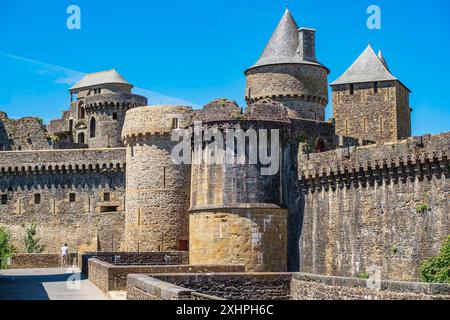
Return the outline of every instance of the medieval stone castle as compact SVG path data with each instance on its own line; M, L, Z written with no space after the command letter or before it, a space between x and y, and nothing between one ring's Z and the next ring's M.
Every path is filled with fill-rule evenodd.
M392 74L381 52L377 55L369 45L345 73L332 83L333 120L325 121L325 108L328 103L328 69L316 59L315 30L299 27L287 9L258 61L245 72L247 79L245 111L233 101L218 99L197 110L184 106L148 106L146 98L132 93L133 86L114 70L89 74L71 88L70 109L63 112L62 118L45 125L38 118L9 119L5 113L0 113L0 223L11 231L14 244L19 251L23 250L24 226L36 221L39 235L48 252L56 252L64 241L74 251L189 251L189 264L244 264L248 271L300 271L318 274L356 276L373 265L381 268L383 279L417 279L417 267L425 259L438 252L441 242L450 232L449 212L450 186L449 171L450 133L435 136L411 137L410 90ZM170 154L176 142L171 141L171 130L179 128L190 128L199 119L205 128L228 129L280 129L281 168L276 175L260 176L261 164L175 165Z

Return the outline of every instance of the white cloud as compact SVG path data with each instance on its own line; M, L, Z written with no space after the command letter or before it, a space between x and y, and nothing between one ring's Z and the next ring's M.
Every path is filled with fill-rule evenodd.
M20 56L0 52L0 55L9 58L17 60L24 63L31 64L35 66L34 70L37 75L45 76L49 76L53 78L53 83L72 86L82 78L86 73L74 70L64 67L47 63L40 61ZM147 97L149 104L165 104L186 105L194 107L198 107L197 104L178 97L170 96L149 90L140 88L134 88L134 92Z

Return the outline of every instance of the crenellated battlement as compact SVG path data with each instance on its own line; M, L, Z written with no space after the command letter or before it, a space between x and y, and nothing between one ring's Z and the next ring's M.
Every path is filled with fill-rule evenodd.
M40 174L49 174L99 172L113 172L111 171L124 172L126 165L125 152L125 148L115 148L113 149L91 149L57 150L27 151L2 152L0 159L0 176L15 175Z
M126 93L107 93L109 94L94 95L86 97L84 100L86 111L91 110L98 110L104 108L112 107L124 110L131 108L143 106L147 105L147 98L139 95Z
M380 184L384 182L388 183L409 179L413 180L417 178L422 179L426 178L431 180L434 175L439 178L443 175L448 178L450 172L448 157L450 153L450 132L439 135L418 137L411 138L397 143L392 143L362 147L352 147L316 154L299 154L299 178L305 189L337 188L361 183Z

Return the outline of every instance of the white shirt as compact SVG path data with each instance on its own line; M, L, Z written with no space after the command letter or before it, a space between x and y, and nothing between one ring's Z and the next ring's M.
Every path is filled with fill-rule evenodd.
M63 246L62 248L61 246L61 255L63 256L67 256L68 254L68 248L67 246Z

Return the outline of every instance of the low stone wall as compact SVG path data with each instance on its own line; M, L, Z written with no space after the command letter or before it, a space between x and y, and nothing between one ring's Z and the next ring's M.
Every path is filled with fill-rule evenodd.
M127 279L128 300L212 300L219 299L242 300L450 300L450 284L433 284L409 282L380 281L380 289L374 289L367 280L298 273L229 273L207 274L190 274L171 274L129 275Z
M127 300L224 300L219 298L198 293L191 290L153 278L146 275L136 274L138 275L129 275L127 279Z
M197 292L201 294L229 300L290 300L290 293L291 273L227 273L205 274L190 274L155 274L151 275L153 278Z
M113 290L125 290L127 286L127 275L132 274L148 274L171 273L177 274L182 273L200 273L223 272L242 272L245 270L244 266L235 265L219 266L210 265L204 266L178 265L116 265L105 262L95 258L91 258L89 261L89 280L93 282L98 288L105 292Z
M291 298L294 300L450 300L450 284L433 284L409 282L381 281L381 286L380 290L368 288L368 281L360 279L326 276L307 274L297 274L292 275L291 288Z
M89 275L89 267L88 260L92 258L97 258L97 259L111 264L120 265L185 265L189 263L189 256L188 252L180 251L173 252L87 252L82 255L79 264L80 264L80 268L85 275ZM169 260L165 259L169 256Z
M20 253L16 254L13 254L11 258L9 268L12 269L19 269L42 268L56 268L61 266L61 256L58 254L35 254ZM69 255L69 266L76 266L78 263L78 256L75 252Z

